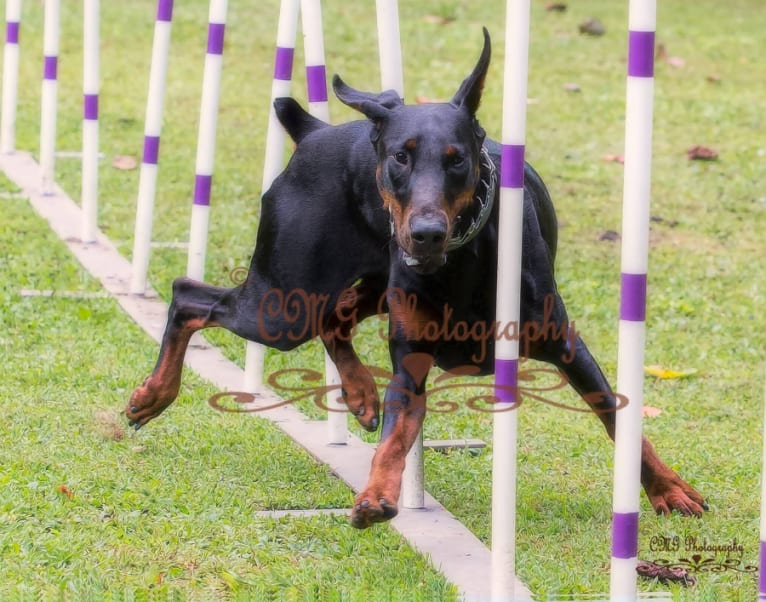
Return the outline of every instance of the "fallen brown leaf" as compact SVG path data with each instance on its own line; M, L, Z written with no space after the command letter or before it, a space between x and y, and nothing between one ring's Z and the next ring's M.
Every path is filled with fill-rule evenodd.
M648 418L653 418L658 416L662 414L662 410L651 406L642 406L642 413L643 417Z
M721 78L720 74L714 73L715 74L711 74L706 77L707 81L711 83L719 83L721 82Z
M546 5L546 10L550 12L563 12L567 10L567 4L563 3L550 3Z
M650 217L650 221L654 223L662 223L667 225L671 228L675 228L679 224L678 220L670 220L661 216L653 215Z
M624 164L624 155L618 154L608 154L603 156L603 160L609 162L616 162L622 164Z
M599 241L611 241L609 242L619 241L621 237L619 233L615 231L611 230L603 231L599 236Z
M580 85L574 82L571 82L564 85L564 90L565 90L569 92L580 92L581 90Z
M57 487L57 491L63 495L65 495L68 499L72 499L73 495L71 489L67 486L63 484Z
M580 24L579 29L580 33L581 33L593 36L600 36L605 34L606 29L603 23L599 19L595 18L590 18Z
M664 43L659 43L656 48L655 58L657 62L664 62L674 67L679 68L685 67L686 63L685 59L675 56L670 56Z
M112 166L117 169L122 170L131 170L136 169L138 165L138 161L135 157L131 156L118 155L113 159Z
M682 57L672 56L667 58L665 62L671 66L677 68L682 68L686 66L686 61Z
M699 160L710 161L718 159L718 152L711 148L699 145L695 145L687 149L687 157L691 160Z
M432 24L445 25L457 20L453 17L448 17L436 15L427 15L423 17L425 21Z

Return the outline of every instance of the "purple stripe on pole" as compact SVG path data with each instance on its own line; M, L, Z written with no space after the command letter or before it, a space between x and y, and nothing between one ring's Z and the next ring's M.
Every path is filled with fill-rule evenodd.
M763 600L766 595L766 541L760 541L760 559L759 582L759 598Z
M225 24L221 23L209 23L208 34L207 54L220 55L223 53L225 26Z
M308 94L308 98L309 102L324 102L328 100L326 80L326 70L324 65L317 65L315 66L307 66L306 71Z
M495 358L495 395L499 402L510 403L515 403L517 399L518 369L518 360L508 360Z
M195 180L195 184L193 202L196 205L200 205L209 206L211 194L212 176L210 175L196 175Z
M276 50L274 75L274 79L281 80L290 81L292 76L294 53L294 48L284 47L277 47Z
M613 513L613 520L612 557L623 559L637 558L638 542L638 525L639 515L636 511L635 513Z
M156 20L159 21L169 22L172 20L173 4L173 0L158 0L157 15Z
M646 313L646 304L647 274L634 274L622 273L621 279L620 319L628 321L639 322L645 321Z
M44 80L57 80L57 68L58 56L44 56Z
M158 161L159 148L160 140L159 136L152 136L146 135L144 139L143 159L142 160L144 164L156 165Z
M525 149L524 145L502 145L501 164L501 187L508 188L523 188L524 184L524 157Z
M84 94L84 119L89 120L98 120L99 99L98 94Z
M654 76L654 61L655 31L629 31L628 72L628 76L650 78Z
M14 44L18 44L19 40L19 28L20 26L19 22L13 22L9 21L6 25L6 43Z

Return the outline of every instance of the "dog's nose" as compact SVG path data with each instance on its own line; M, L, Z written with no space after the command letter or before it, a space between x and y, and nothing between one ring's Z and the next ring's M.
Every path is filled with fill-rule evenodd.
M413 251L417 254L429 255L443 252L443 248L447 233L447 225L444 219L437 217L417 217L411 221L411 238L414 246Z

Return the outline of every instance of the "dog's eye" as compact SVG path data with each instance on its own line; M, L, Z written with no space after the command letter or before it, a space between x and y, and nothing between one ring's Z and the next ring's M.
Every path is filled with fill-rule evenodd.
M449 165L452 167L459 167L463 165L464 163L464 157L461 155L456 154L449 157Z
M393 156L396 161L400 164L403 165L407 165L408 161L408 155L406 152L402 151L397 151Z

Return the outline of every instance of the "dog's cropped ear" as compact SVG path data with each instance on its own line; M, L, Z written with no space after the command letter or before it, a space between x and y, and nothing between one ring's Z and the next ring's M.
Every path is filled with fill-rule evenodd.
M343 103L360 112L378 125L382 123L389 115L392 109L397 106L402 104L402 101L394 91L388 91L381 94L376 94L358 91L348 86L337 74L333 78L333 88L336 95Z
M279 97L274 100L274 105L276 116L296 144L312 132L330 125L317 118L309 114L297 101L290 97Z
M464 106L474 116L479 108L482 93L490 61L491 53L491 46L490 37L487 29L483 27L484 40L484 44L482 52L478 61L472 72L462 83L459 89L451 101L452 104L458 107Z

